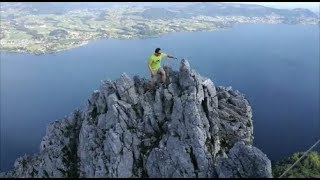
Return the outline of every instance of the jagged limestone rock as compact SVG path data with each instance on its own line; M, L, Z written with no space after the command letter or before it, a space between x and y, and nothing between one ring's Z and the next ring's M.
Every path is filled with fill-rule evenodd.
M228 152L228 157L219 159L217 169L219 178L232 178L247 177L251 177L249 178L255 177L272 178L271 166L271 162L266 155L262 153L259 149L251 146L247 146L242 142L237 142L232 149Z
M170 82L166 85L156 84L154 91L148 89L149 80L136 76L132 78L125 74L115 81L103 81L99 89L94 91L85 108L60 121L56 121L48 127L46 135L41 143L40 153L32 156L25 156L17 159L13 171L0 174L5 177L270 177L271 168L268 163L267 157L255 148L246 148L252 145L253 137L252 110L244 95L230 88L216 87L210 79L203 77L189 66L188 61L182 59L180 69L177 73L166 66L165 70L169 75ZM245 163L257 164L250 168L236 167ZM253 170L263 170L258 172Z

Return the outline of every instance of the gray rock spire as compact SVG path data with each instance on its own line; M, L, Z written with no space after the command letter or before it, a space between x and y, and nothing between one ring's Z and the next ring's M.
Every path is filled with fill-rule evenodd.
M173 71L169 68L164 68L170 75L171 82L167 85L157 84L155 91L147 91L149 80L136 76L132 78L125 74L115 81L103 81L99 89L93 93L84 110L77 110L66 118L53 122L48 126L46 134L41 143L40 152L34 155L26 155L17 159L13 170L0 175L4 177L196 177L272 177L270 160L258 149L252 146L253 136L252 109L243 94L231 88L216 87L210 79L203 77L191 67L187 60L182 60L179 72Z

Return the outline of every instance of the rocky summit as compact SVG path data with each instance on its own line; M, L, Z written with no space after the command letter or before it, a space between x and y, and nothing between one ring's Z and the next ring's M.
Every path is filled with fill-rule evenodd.
M252 146L253 136L252 109L245 97L239 91L215 85L210 79L202 76L190 66L188 60L182 60L179 71L174 71L168 67L164 68L168 75L166 84L156 83L154 89L149 88L150 80L136 76L132 78L125 74L115 81L103 81L99 89L94 92L87 102L84 109L76 110L61 120L57 120L49 125L40 145L40 152L33 155L26 155L17 159L14 164L14 169L8 172L2 172L0 177L151 177L188 177L192 178L213 177L272 177L270 160L262 151Z

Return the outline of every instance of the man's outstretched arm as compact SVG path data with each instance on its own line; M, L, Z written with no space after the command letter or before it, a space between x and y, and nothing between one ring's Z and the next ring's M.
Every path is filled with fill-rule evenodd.
M177 58L173 56L167 55L168 58L177 59Z

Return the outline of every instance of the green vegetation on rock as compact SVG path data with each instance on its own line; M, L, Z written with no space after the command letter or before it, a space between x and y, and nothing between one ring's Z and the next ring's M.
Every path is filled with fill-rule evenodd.
M320 178L320 153L315 151L312 151L298 163L289 171L287 173L284 177L291 178ZM272 169L274 178L275 177L279 177L280 176L294 163L304 154L300 152L298 152L285 159L274 164Z

